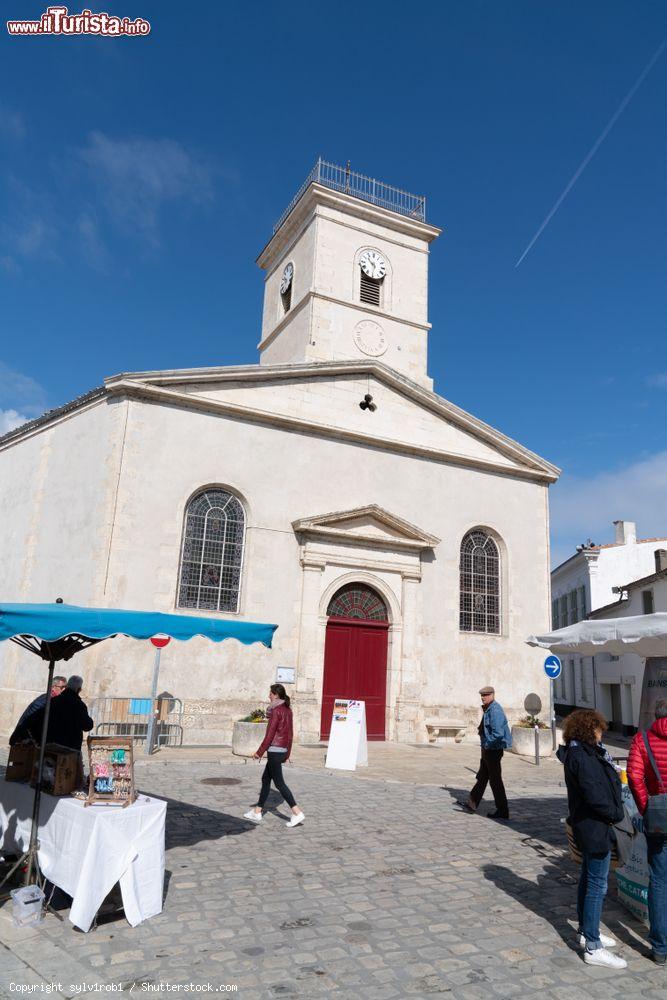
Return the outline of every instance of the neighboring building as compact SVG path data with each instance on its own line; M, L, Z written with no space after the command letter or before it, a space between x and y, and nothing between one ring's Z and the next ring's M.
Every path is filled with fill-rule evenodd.
M627 733L635 732L639 723L639 716L645 658L632 654L617 656L601 654L595 657L596 689L599 709L610 721L613 729ZM615 602L597 609L588 616L592 619L602 619L628 617L667 611L667 549L655 549L654 554L654 573L616 587L619 597Z
M635 522L618 520L614 522L616 534L614 543L599 545L589 542L579 547L574 555L551 572L552 624L553 629L573 624L595 613L612 602L619 580L634 580L644 577L654 569L656 549L667 541L663 538L637 539ZM620 681L601 680L616 675L616 658L605 656L592 657L567 656L563 658L563 672L554 685L554 696L558 714L566 715L576 707L598 707L613 723L615 729L627 729L636 724L639 707L638 699L641 685L633 702L628 692L620 689Z
M424 200L320 161L281 219L258 261L266 276L259 365L121 374L105 380L102 387L0 438L0 545L3 555L2 601L52 601L200 614L279 623L274 649L205 642L173 643L163 651L160 686L185 702L185 742L210 743L229 740L233 721L265 701L278 665L295 668L294 700L297 737L305 743L327 737L334 696L365 698L371 738L423 742L428 718L478 720L478 687L493 682L510 716L519 716L528 691L548 694L539 651L526 646L525 637L546 628L549 616L548 488L560 470L433 392L427 369L429 245L441 232L425 222ZM86 695L147 696L153 656L150 645L120 638L92 647L75 666L86 677ZM0 726L6 733L43 681L43 669L15 645L0 643Z

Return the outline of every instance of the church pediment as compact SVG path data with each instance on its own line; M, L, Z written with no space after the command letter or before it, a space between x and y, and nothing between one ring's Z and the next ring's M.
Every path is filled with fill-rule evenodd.
M351 510L334 512L300 519L293 522L293 530L304 539L325 539L372 547L387 547L417 551L434 548L440 540L435 536L425 532L416 526L376 505L369 505Z
M136 373L105 380L107 393L136 395L159 404L183 406L241 419L400 453L543 482L555 482L561 470L433 392L426 390L376 361L360 362L343 361L325 364L261 366ZM370 411L359 406L367 393L373 396L374 410Z

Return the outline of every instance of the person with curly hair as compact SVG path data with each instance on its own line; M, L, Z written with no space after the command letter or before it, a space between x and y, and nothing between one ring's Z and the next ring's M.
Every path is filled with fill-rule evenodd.
M613 824L621 821L624 816L621 781L611 758L601 743L603 734L607 729L607 721L598 711L580 709L571 713L566 719L563 731L564 745L559 748L557 755L564 767L568 798L569 818L575 841L582 854L582 865L577 898L578 928L577 934L580 947L584 949L584 960L587 964L603 966L617 970L627 968L627 962L609 950L616 946L616 940L600 933L600 922L614 842Z

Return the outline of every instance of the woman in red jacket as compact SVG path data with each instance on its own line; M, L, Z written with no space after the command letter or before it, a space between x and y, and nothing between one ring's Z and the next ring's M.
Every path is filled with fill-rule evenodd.
M655 705L655 721L645 735L660 774L662 788L649 757L644 740L644 733L638 732L634 737L629 754L627 769L628 783L640 813L644 816L649 797L667 789L667 700L661 699ZM649 936L653 960L660 965L667 965L667 838L647 836L647 854L650 873L648 892L648 904L650 929Z
M305 815L297 805L293 796L282 775L282 764L288 760L291 752L293 734L292 715L290 700L282 684L273 684L270 689L269 698L271 703L268 710L269 722L265 738L253 757L258 760L267 752L267 763L262 776L261 790L257 806L245 813L244 817L256 823L260 823L262 819L262 810L268 798L271 780L291 809L293 815L286 825L293 828L304 821Z

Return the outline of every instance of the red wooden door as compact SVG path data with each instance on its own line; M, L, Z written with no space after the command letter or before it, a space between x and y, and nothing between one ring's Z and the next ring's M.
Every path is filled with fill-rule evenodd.
M369 740L385 740L387 652L388 644L388 621L359 621L331 617L327 624L325 647L321 726L321 739L328 739L330 730L334 698L341 698L363 700L366 706L367 733Z

